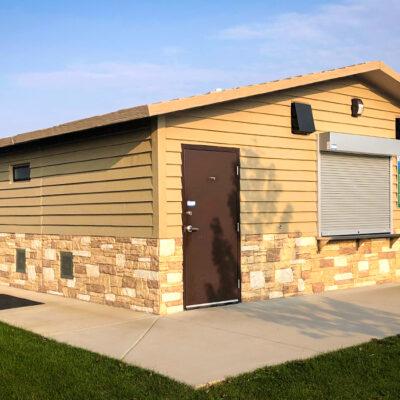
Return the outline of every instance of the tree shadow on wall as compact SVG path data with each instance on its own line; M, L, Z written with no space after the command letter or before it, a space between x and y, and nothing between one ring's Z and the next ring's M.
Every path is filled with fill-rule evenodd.
M251 170L241 182L246 184L244 190L238 187L229 194L227 204L235 232L238 213L241 217L241 229L249 223L256 230L254 234L272 233L269 231L263 232L264 225L277 226L275 233L286 232L284 228L293 218L293 206L289 201L282 209L278 209L277 204L283 188L276 178L276 167L274 163L263 164L258 153L253 150L246 150L246 158L251 158ZM219 217L214 217L210 226L213 235L212 246L212 252L213 262L216 267L219 278L219 285L217 289L209 283L206 288L208 297L210 302L226 297L227 293L232 293L232 287L237 288L237 279L240 275L233 279L226 279L230 271L239 271L239 264L241 256L241 249L232 249L231 242L225 237ZM235 174L232 174L232 184L235 188L237 182ZM254 190L248 185L256 181ZM230 298L240 298L239 292ZM238 195L243 197L243 204ZM278 214L280 219L275 220ZM236 169L236 164L231 167ZM241 210L242 205L245 210Z
M242 171L246 170L245 177L241 176L241 184L242 199L240 204L241 208L242 223L246 225L252 225L252 229L246 231L242 234L272 234L287 233L288 229L285 226L293 220L293 216L294 208L291 201L283 200L282 193L291 191L290 188L285 189L282 184L283 179L277 177L277 170L287 170L287 168L277 166L275 162L268 162L266 155L251 148L252 149L245 149L241 158L244 160L241 167ZM278 208L280 203L285 204L283 209ZM271 158L274 158L273 149L271 149ZM269 228L263 227L259 225L269 225ZM282 159L282 162L287 160Z

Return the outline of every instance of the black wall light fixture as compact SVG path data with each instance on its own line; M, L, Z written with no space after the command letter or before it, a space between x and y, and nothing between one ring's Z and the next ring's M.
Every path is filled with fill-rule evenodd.
M291 105L291 125L293 134L299 134L306 135L315 132L315 126L312 111L311 105L303 103L293 102Z
M358 98L353 98L352 100L351 107L352 117L358 117L362 115L364 109L364 105L362 100Z
M396 135L396 139L399 140L400 140L400 118L396 118L395 123ZM400 199L399 200L400 202Z

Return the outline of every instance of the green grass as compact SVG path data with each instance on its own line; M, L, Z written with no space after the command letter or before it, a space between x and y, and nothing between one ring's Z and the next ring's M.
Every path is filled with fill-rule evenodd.
M112 359L55 342L34 334L0 323L0 399L28 399L47 400L66 399L70 400L83 399L119 399L197 399L201 400L218 399L360 399L400 399L400 336L388 338L380 341L374 340L363 345L324 355L306 361L292 362L274 367L260 369L228 380L206 389L196 390L155 373L131 366Z

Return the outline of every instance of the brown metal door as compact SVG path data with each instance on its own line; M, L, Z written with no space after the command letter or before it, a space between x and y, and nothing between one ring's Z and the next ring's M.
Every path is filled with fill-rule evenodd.
M239 153L236 149L183 145L183 206L184 284L185 307L190 308L235 302L240 301L239 245Z

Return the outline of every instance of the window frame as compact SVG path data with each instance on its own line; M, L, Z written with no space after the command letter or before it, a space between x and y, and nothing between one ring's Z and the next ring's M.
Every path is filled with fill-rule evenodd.
M26 182L31 180L31 168L30 163L25 163L21 164L16 164L11 166L12 169L11 174L12 172L12 181L15 182ZM22 179L17 179L16 174L16 170L23 167L27 167L29 172L29 174L28 178Z

